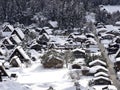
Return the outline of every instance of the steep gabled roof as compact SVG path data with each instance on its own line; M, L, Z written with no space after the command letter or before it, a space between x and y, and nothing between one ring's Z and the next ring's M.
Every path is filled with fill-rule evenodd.
M110 77L109 76L107 73L103 72L99 72L93 75L96 77L101 76L101 75L106 77Z
M58 26L58 22L56 21L50 21L52 20L48 21L48 22L53 28L57 28Z
M90 66L96 64L94 63L99 63L103 65L106 65L106 63L98 59L95 60L89 63Z
M16 49L22 54L25 59L30 59L28 55L26 53L21 46L18 46Z
M10 59L16 55L13 55L16 51L20 53L23 57L25 60L30 60L29 56L28 56L21 46L17 46L14 50L12 54L11 54L9 59Z
M108 69L103 66L97 65L90 68L90 70L91 73L96 73L97 71L102 69L103 70L107 72L108 72Z
M73 48L72 52L78 51L84 53L85 53L85 50L78 48L74 49Z
M103 80L111 81L109 78L101 76L97 77L95 77L94 80L105 79Z
M11 35L11 37L15 42L16 43L18 44L22 42L21 41L19 37L15 34Z
M10 65L12 65L14 59L14 61L15 61L17 65L16 66L20 67L22 62L20 60L18 56L14 56L10 61Z
M3 41L3 42L6 41L11 45L13 45L13 44L9 38L7 36Z
M8 28L12 31L10 32L14 31L14 27L12 25L8 24L9 25L5 25L5 28L4 26L3 31L7 28Z
M40 39L44 37L48 39L49 40L50 39L49 35L48 35L45 33L44 33L38 37L40 38Z
M15 28L15 30L11 33L13 34L17 34L18 36L21 40L24 39L25 35L24 34L20 28Z

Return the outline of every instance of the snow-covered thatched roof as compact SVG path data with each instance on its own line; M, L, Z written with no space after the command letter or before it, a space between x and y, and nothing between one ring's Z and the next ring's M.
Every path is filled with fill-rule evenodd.
M3 39L3 43L5 40L11 45L13 45L13 44L9 38L10 37L5 37L7 38Z
M3 32L7 27L12 31L10 32L14 31L14 27L12 25L8 24L3 27Z
M56 21L50 21L52 20L48 21L48 22L53 28L57 28L58 26L58 22Z
M96 64L94 63L99 63L103 65L107 65L106 64L104 61L97 59L89 63L90 66Z
M97 77L101 75L108 77L110 76L106 73L104 72L99 72L93 75L96 77Z
M12 34L14 35L11 35L11 37L17 44L21 43L21 41L17 35L16 34Z
M90 68L90 72L92 73L96 73L98 69L99 70L102 69L103 70L107 72L108 72L108 69L103 66L97 65L98 66L94 66Z
M78 48L74 49L73 48L72 52L79 51L85 53L85 50Z
M109 81L110 81L112 80L106 77L100 76L98 77L93 78L93 80L97 80L102 79Z
M22 54L24 58L30 60L29 56L28 56L21 46L18 46L16 49Z
M19 35L20 39L24 39L25 35L24 34L20 28L15 28L15 30L11 33L15 32Z

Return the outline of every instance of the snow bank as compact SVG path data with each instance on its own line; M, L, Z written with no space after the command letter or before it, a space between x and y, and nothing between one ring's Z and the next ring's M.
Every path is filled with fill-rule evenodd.
M3 82L0 82L0 90L32 90L27 87L21 85L21 84L11 81L7 81Z

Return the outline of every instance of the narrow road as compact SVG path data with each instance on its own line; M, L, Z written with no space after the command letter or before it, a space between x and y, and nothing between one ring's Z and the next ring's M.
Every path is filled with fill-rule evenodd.
M96 30L94 26L93 27L93 31L94 29L93 33L95 34L95 38L102 53L103 54L107 64L108 64L108 66L109 74L114 86L116 86L118 90L120 90L120 82L117 78L114 68L113 69L114 65L112 61L111 63L111 61L107 53L108 53L103 44L101 43L100 42L100 41L97 35L96 34Z

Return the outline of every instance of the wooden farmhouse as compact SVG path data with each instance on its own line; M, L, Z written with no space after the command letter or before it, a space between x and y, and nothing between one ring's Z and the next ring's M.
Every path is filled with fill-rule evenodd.
M17 46L10 56L9 58L9 62L14 56L17 56L23 64L24 61L25 62L29 62L30 60L30 58L27 54L23 49L21 46Z

